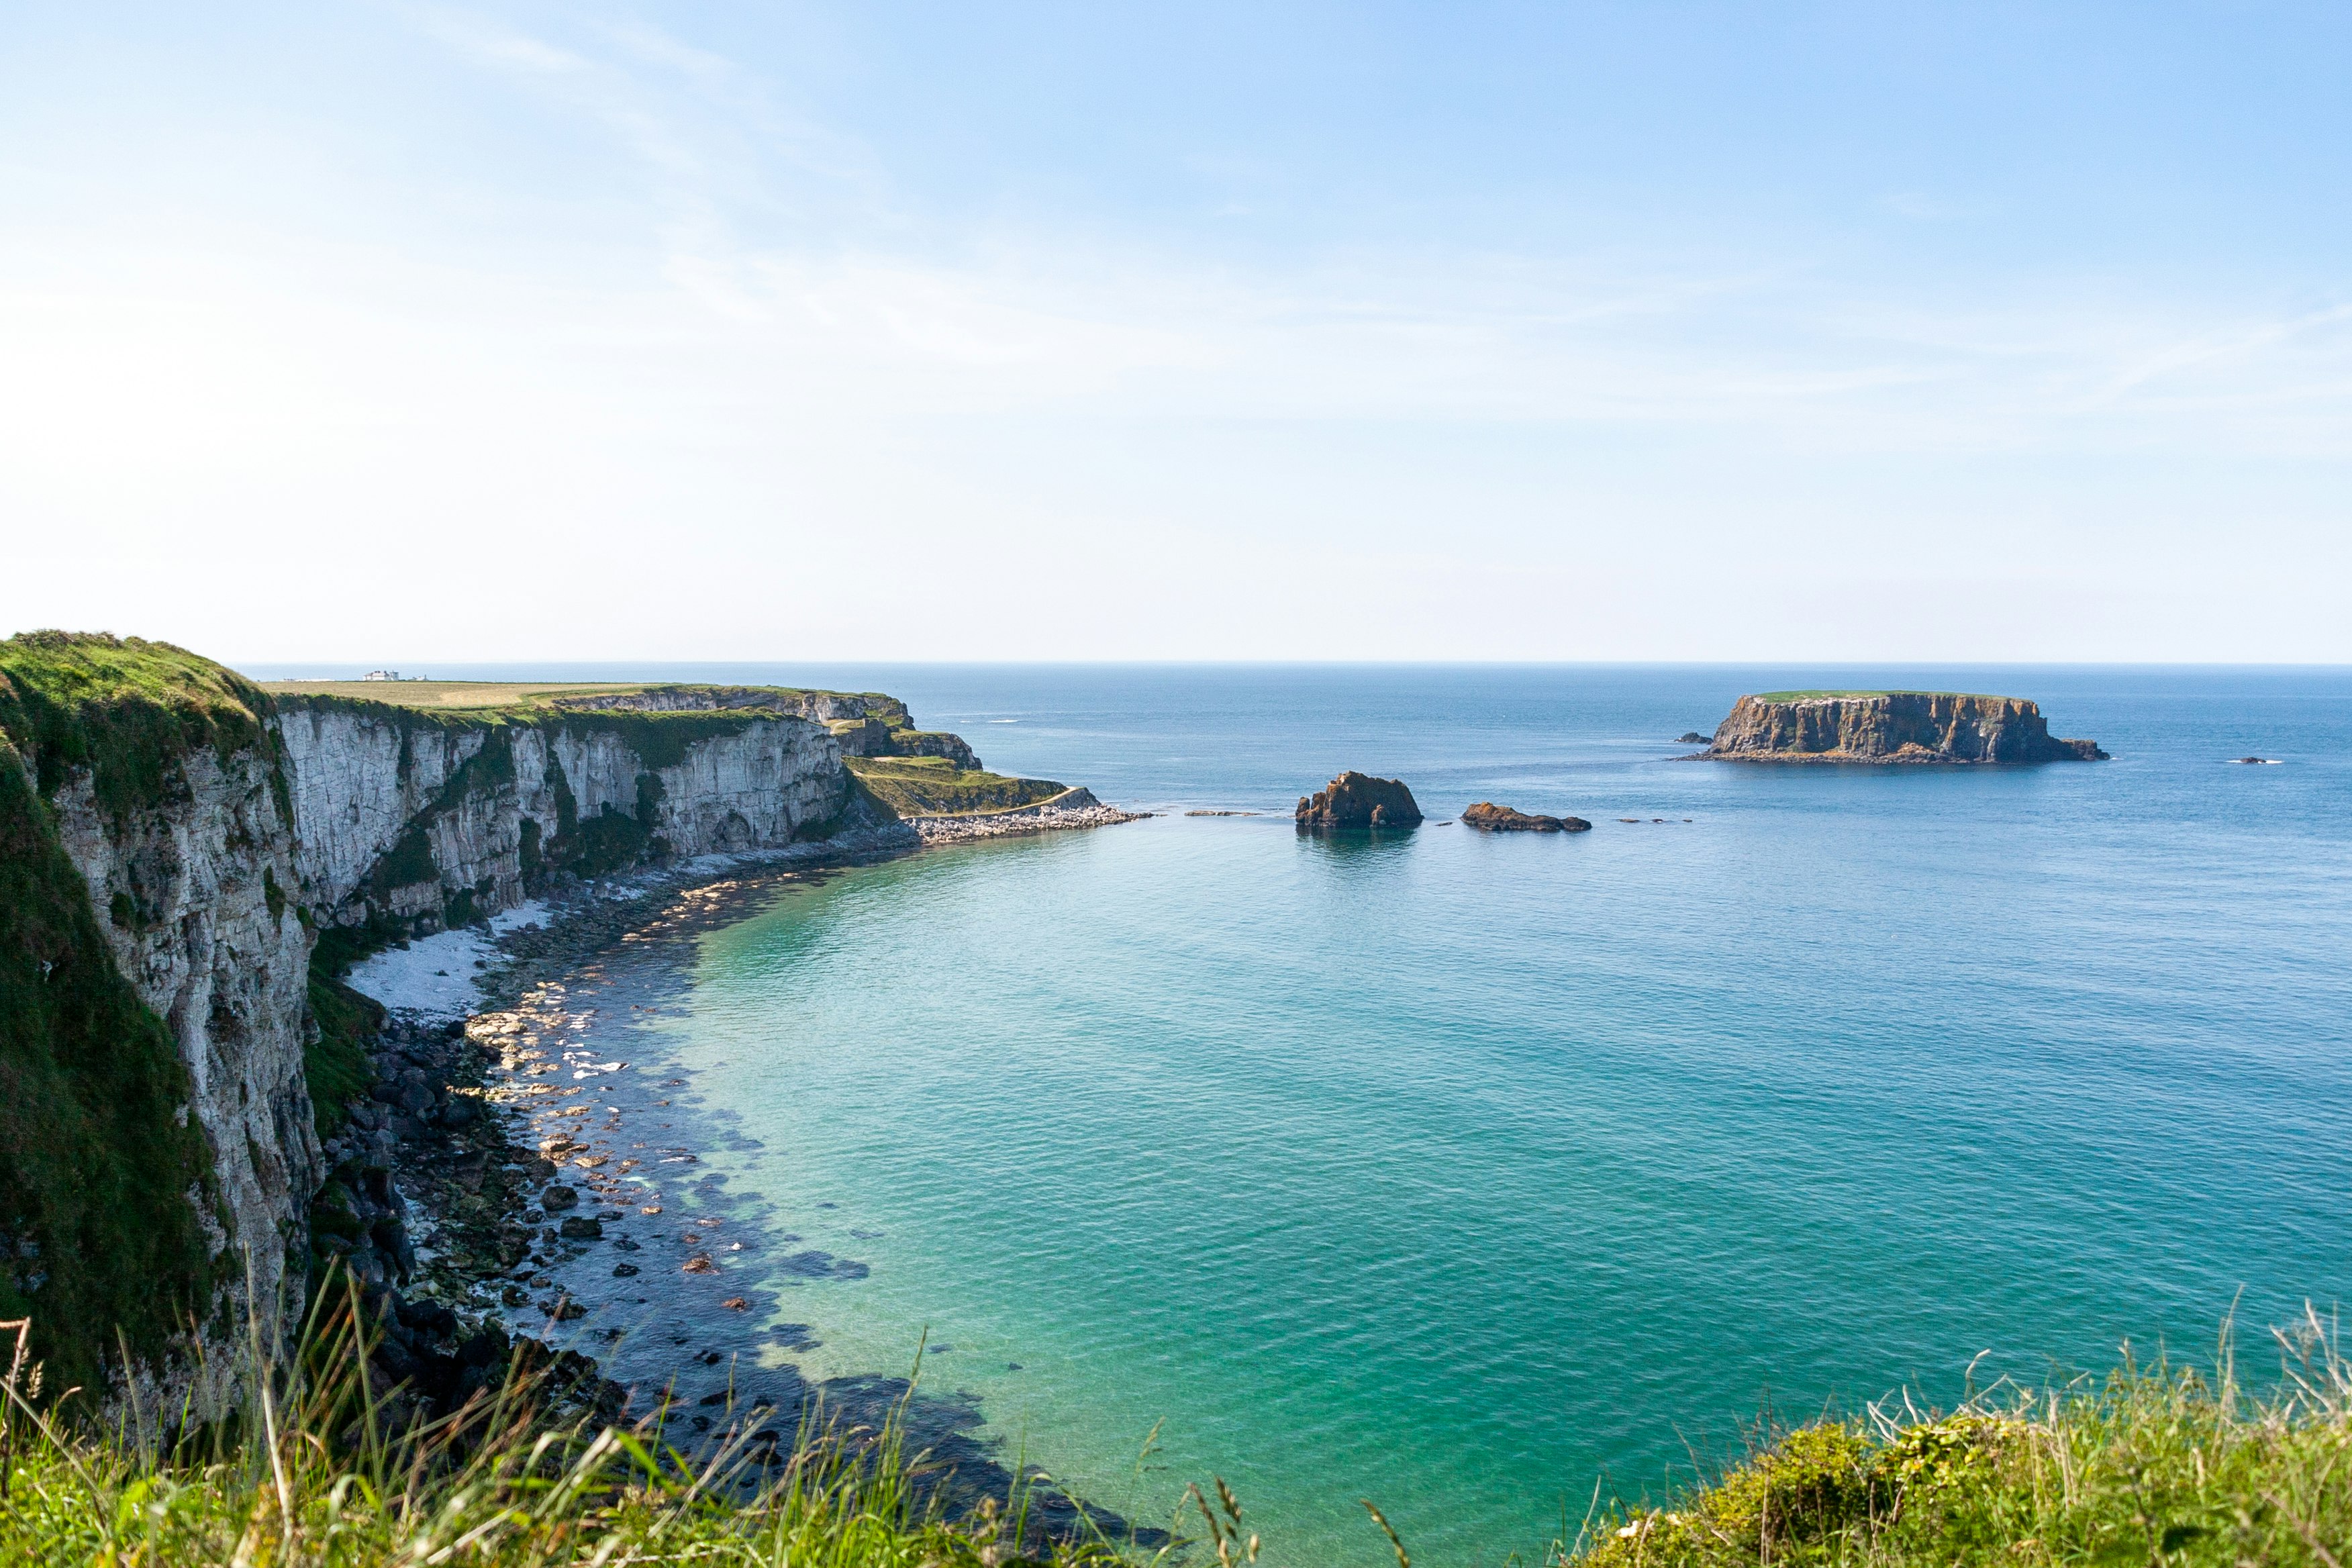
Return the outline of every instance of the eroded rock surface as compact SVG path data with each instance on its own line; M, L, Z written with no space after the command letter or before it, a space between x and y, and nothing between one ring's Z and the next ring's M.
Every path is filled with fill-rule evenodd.
M1459 819L1465 825L1487 832L1590 832L1591 824L1581 817L1526 814L1510 807L1482 802L1465 807Z
M1349 770L1335 777L1325 789L1300 798L1294 815L1298 827L1308 829L1399 827L1417 826L1424 819L1408 787L1402 781L1378 778Z
M2038 705L2024 699L1958 693L1887 691L1882 692L1775 694L1740 697L1703 755L1712 760L1890 764L1949 764L2027 763L2067 760L2105 760L2107 755L2094 741L2052 737Z

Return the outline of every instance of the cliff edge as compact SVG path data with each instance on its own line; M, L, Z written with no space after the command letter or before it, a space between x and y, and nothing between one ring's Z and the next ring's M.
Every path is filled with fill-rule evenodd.
M918 847L924 839L859 769L912 769L941 798L994 807L1079 803L1059 784L989 775L960 738L915 730L903 703L879 694L693 686L517 687L467 683L257 683L173 645L96 634L35 632L0 641L0 1318L27 1317L52 1387L137 1392L142 1408L211 1418L230 1407L254 1325L292 1329L320 1260L310 1205L323 1184L390 1193L386 1139L346 1131L345 1103L371 1088L362 1001L335 984L340 963L374 946L483 919L538 895L670 859L803 846L820 855ZM363 1287L397 1283L410 1267L404 1243L345 1250Z
M2052 737L2039 707L2029 700L1978 694L1908 691L1804 691L1741 696L1700 757L1713 760L1789 763L1853 763L1874 764L1996 764L2107 759L2094 741Z

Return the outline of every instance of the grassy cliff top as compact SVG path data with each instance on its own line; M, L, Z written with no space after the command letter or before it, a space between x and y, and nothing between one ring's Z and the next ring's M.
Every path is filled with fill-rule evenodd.
M1994 694L1915 689L1811 689L1778 691L1754 694L1748 700L1759 702L1788 702L1806 700L1853 699L1905 696L1964 698L1986 701L2014 701L2022 700Z
M903 818L995 814L1035 805L1066 792L1066 786L1055 781L1013 777L977 769L964 769L944 757L848 757L844 762L864 787Z
M646 689L642 684L537 683L413 680L385 681L349 680L271 680L260 682L261 689L276 697L319 696L378 702L392 706L428 710L488 710L534 707L560 696L634 694Z
M530 714L562 710L584 699L635 696L651 692L679 692L740 699L730 706L756 707L761 699L786 705L818 697L856 697L877 710L904 710L897 699L877 692L843 693L814 689L734 686L677 682L509 682L403 679L399 680L277 680L259 683L260 689L277 698L323 697L431 711Z
M36 760L42 794L52 794L69 769L91 766L100 804L117 813L160 796L165 777L182 758L208 744L224 756L260 741L270 700L252 683L222 665L166 643L104 634L45 631L21 633L0 642L0 731Z

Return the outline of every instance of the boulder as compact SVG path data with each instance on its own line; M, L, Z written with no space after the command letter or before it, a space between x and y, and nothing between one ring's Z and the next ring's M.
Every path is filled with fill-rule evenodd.
M1294 817L1298 828L1316 830L1348 828L1403 827L1418 826L1423 818L1407 786L1401 781L1377 778L1349 770L1335 777L1325 789L1298 800Z
M1470 805L1464 810L1460 819L1464 824L1486 832L1582 832L1591 830L1591 824L1580 817L1525 814L1510 807L1483 802Z
M1703 745L1708 742L1709 737L1695 731L1683 732L1677 739L1676 744L1696 744Z

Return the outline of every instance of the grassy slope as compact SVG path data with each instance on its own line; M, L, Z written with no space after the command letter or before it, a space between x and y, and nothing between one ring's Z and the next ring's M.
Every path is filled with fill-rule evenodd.
M564 1430L534 1442L528 1385L512 1385L477 1411L467 1438L430 1432L407 1444L372 1433L354 1381L315 1355L309 1382L282 1386L273 1434L253 1420L233 1446L172 1462L114 1441L19 1419L0 1512L0 1561L32 1563L317 1563L371 1568L442 1562L498 1565L681 1563L887 1568L1002 1568L1047 1556L1104 1567L1146 1555L1105 1542L1015 1551L1019 1494L950 1520L917 1484L921 1457L903 1458L888 1432L865 1465L810 1442L753 1501L731 1501L710 1482L757 1451L719 1455L698 1469L664 1448L657 1427ZM2352 1373L2314 1334L2281 1396L2261 1402L2187 1372L2124 1368L2101 1385L1988 1396L1950 1415L1812 1426L1789 1434L1669 1508L1597 1507L1580 1532L1542 1555L1549 1568L1770 1568L1770 1564L1853 1564L1860 1568L2340 1568L2352 1560ZM1240 1502L1205 1479L1177 1517L1195 1538L1163 1556L1234 1568L1256 1555ZM1360 1563L1388 1559L1392 1548L1368 1510ZM1410 1532L1392 1555L1409 1568Z
M1760 1568L1775 1563L1848 1563L1926 1568L1964 1563L2180 1568L2260 1563L2336 1568L2352 1560L2352 1369L2334 1354L2331 1338L2315 1320L2293 1342L2284 1394L2263 1403L2251 1400L2230 1383L2226 1359L2219 1385L2192 1372L2123 1368L2095 1389L2011 1391L1939 1419L1823 1424L1798 1430L1668 1510L1618 1508L1588 1530L1575 1560L1587 1568Z
M79 874L63 851L47 798L79 765L92 766L100 804L122 814L160 803L173 787L179 760L199 745L232 751L261 735L256 693L227 671L168 646L35 634L0 642L0 1318L34 1314L37 1349L60 1382L94 1383L100 1360L115 1354L117 1326L136 1355L152 1358L211 1292L211 1267L189 1194L207 1190L211 1167L201 1131L183 1119L191 1087L171 1037L118 971Z
M902 817L997 813L1033 805L1065 792L1066 786L1053 781L1011 777L980 770L959 769L949 759L935 757L845 758L846 765L866 790Z
M97 1432L15 1401L0 1501L0 1563L48 1565L314 1564L350 1568L415 1568L443 1563L485 1568L660 1563L805 1565L809 1568L997 1568L1029 1560L1112 1568L1122 1559L1104 1543L1049 1545L1029 1522L1021 1488L951 1519L921 1457L905 1454L895 1414L878 1434L857 1428L856 1445L803 1438L782 1457L740 1439L694 1461L668 1446L660 1413L625 1428L563 1421L565 1405L553 1370L515 1371L446 1422L394 1432L383 1424L384 1389L363 1378L352 1311L323 1292L297 1366L274 1373L268 1415L195 1434L180 1454L156 1453L121 1427Z

